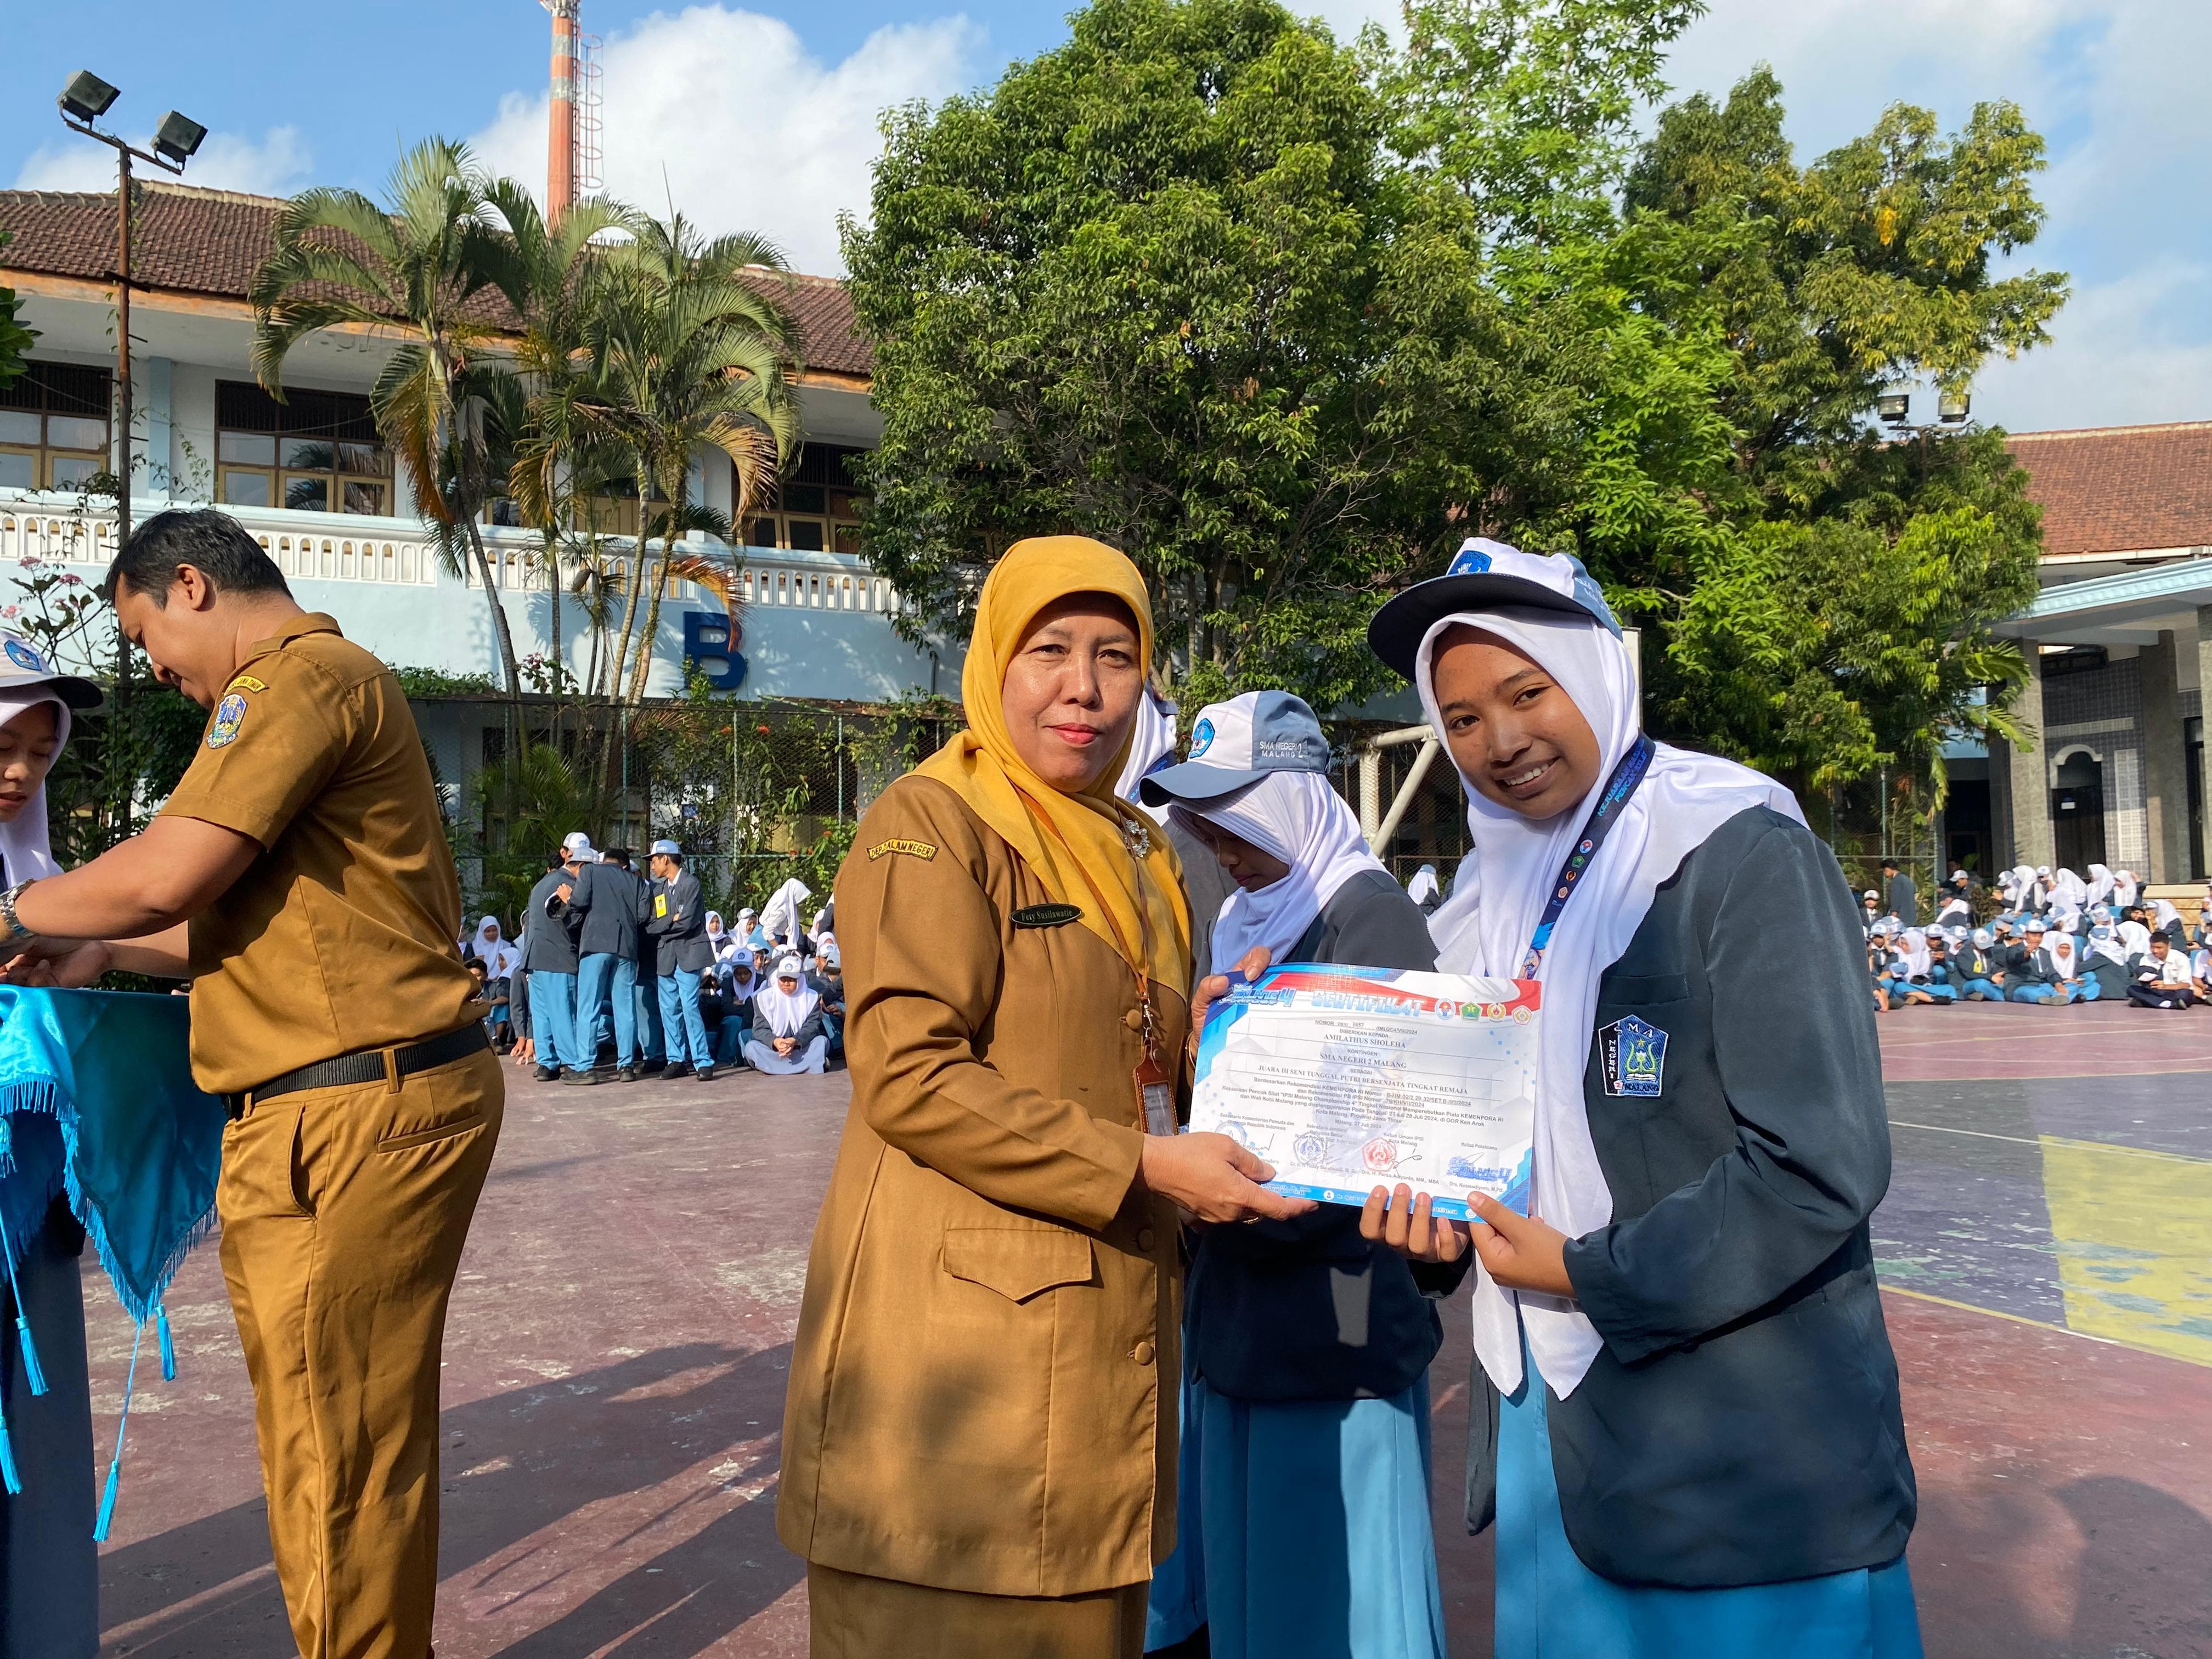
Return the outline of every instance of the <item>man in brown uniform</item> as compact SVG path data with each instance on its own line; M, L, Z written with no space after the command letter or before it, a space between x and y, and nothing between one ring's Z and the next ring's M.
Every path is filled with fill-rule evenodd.
M214 711L193 763L152 825L80 870L0 892L0 951L20 977L40 956L61 983L84 984L110 966L191 981L191 1058L197 1080L231 1107L218 1199L222 1261L252 1383L272 1543L295 1639L305 1659L428 1659L436 1577L438 1376L447 1297L501 1123L504 1085L480 1022L486 1008L458 955L460 896L427 759L397 678L325 616L302 611L269 558L228 514L165 512L145 523L114 562L108 597L162 679Z

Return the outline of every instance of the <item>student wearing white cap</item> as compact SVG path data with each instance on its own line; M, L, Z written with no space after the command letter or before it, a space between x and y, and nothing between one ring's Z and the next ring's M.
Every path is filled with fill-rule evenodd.
M1432 1225L1401 1188L1382 1230L1418 1256L1477 1249L1468 1516L1497 1521L1496 1655L1676 1656L1712 1659L1917 1659L1922 1650L1905 1551L1917 1510L1894 1366L1875 1285L1868 1220L1891 1176L1887 1123L1850 890L1786 788L1736 763L1656 744L1641 732L1635 665L1601 592L1577 562L1474 540L1441 577L1395 597L1370 624L1370 644L1413 684L1464 782L1473 849L1468 878L1431 922L1443 969L1540 981L1532 1216L1469 1195L1480 1222Z
M1996 936L1990 928L1977 928L1970 933L1967 942L1954 951L1954 970L1961 982L1960 1000L1990 1002L2004 1001L2002 968L1996 950Z
M1153 1573L1146 1648L1175 1646L1204 1626L1215 1659L1253 1659L1304 1650L1315 1630L1356 1631L1361 1659L1443 1659L1445 1641L1429 1506L1427 1370L1443 1340L1432 1301L1456 1287L1468 1263L1409 1265L1383 1243L1362 1240L1357 1211L1327 1205L1296 1219L1208 1229L1199 1237L1188 1275L1176 1549ZM1234 884L1210 930L1212 963L1250 975L1271 963L1329 963L1429 972L1436 955L1419 908L1369 851L1354 814L1328 782L1329 745L1310 708L1289 692L1263 690L1205 708L1194 726L1188 759L1143 779L1143 804L1165 811ZM1200 990L1225 994L1226 977Z
M702 976L714 965L714 947L708 936L702 892L698 878L685 870L681 846L672 840L662 839L652 844L650 860L653 878L645 930L656 942L657 998L666 1054L664 1079L695 1074L702 1082L714 1080L716 1058L709 1046L699 1000Z

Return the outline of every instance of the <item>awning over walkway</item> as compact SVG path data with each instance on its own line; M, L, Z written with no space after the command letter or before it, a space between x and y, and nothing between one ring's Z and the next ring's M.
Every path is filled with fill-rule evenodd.
M2048 586L2026 611L1994 625L1994 633L2014 637L2051 643L2155 646L2162 631L2172 631L2193 641L2198 606L2212 605L2212 557L2177 561L2115 575Z

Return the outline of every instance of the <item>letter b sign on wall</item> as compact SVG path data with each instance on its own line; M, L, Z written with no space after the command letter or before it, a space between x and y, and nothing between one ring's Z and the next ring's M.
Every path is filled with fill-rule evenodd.
M699 664L711 686L717 690L733 691L742 684L747 673L747 661L738 649L741 631L728 615L704 610L686 612L684 620L685 659Z

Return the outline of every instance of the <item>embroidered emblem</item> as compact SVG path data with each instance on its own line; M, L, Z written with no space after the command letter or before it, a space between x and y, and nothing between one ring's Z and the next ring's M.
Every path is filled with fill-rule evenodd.
M915 857L927 861L933 860L938 849L934 844L912 839L889 839L868 848L867 857L872 863L886 854L896 854Z
M1083 914L1079 907L1064 903L1046 903L1017 908L1012 914L1012 920L1015 927L1027 928L1044 928L1062 926L1078 920Z
M265 683L254 677L246 674L239 674L230 684L228 690L258 693L267 691L268 688Z
M41 673L47 672L46 664L39 653L30 647L19 640L9 638L5 641L5 652L8 658L18 666L30 672Z
M1190 760L1200 759L1209 749L1216 735L1215 726L1209 719L1201 719L1194 728L1188 754Z
M1633 1016L1628 1016L1602 1029L1599 1034L1606 1093L1620 1097L1655 1097L1662 1093L1664 1054L1668 1034Z
M222 698L216 709L212 726L206 738L206 746L211 749L220 749L230 744L238 734L247 711L246 699L241 693L232 692Z

